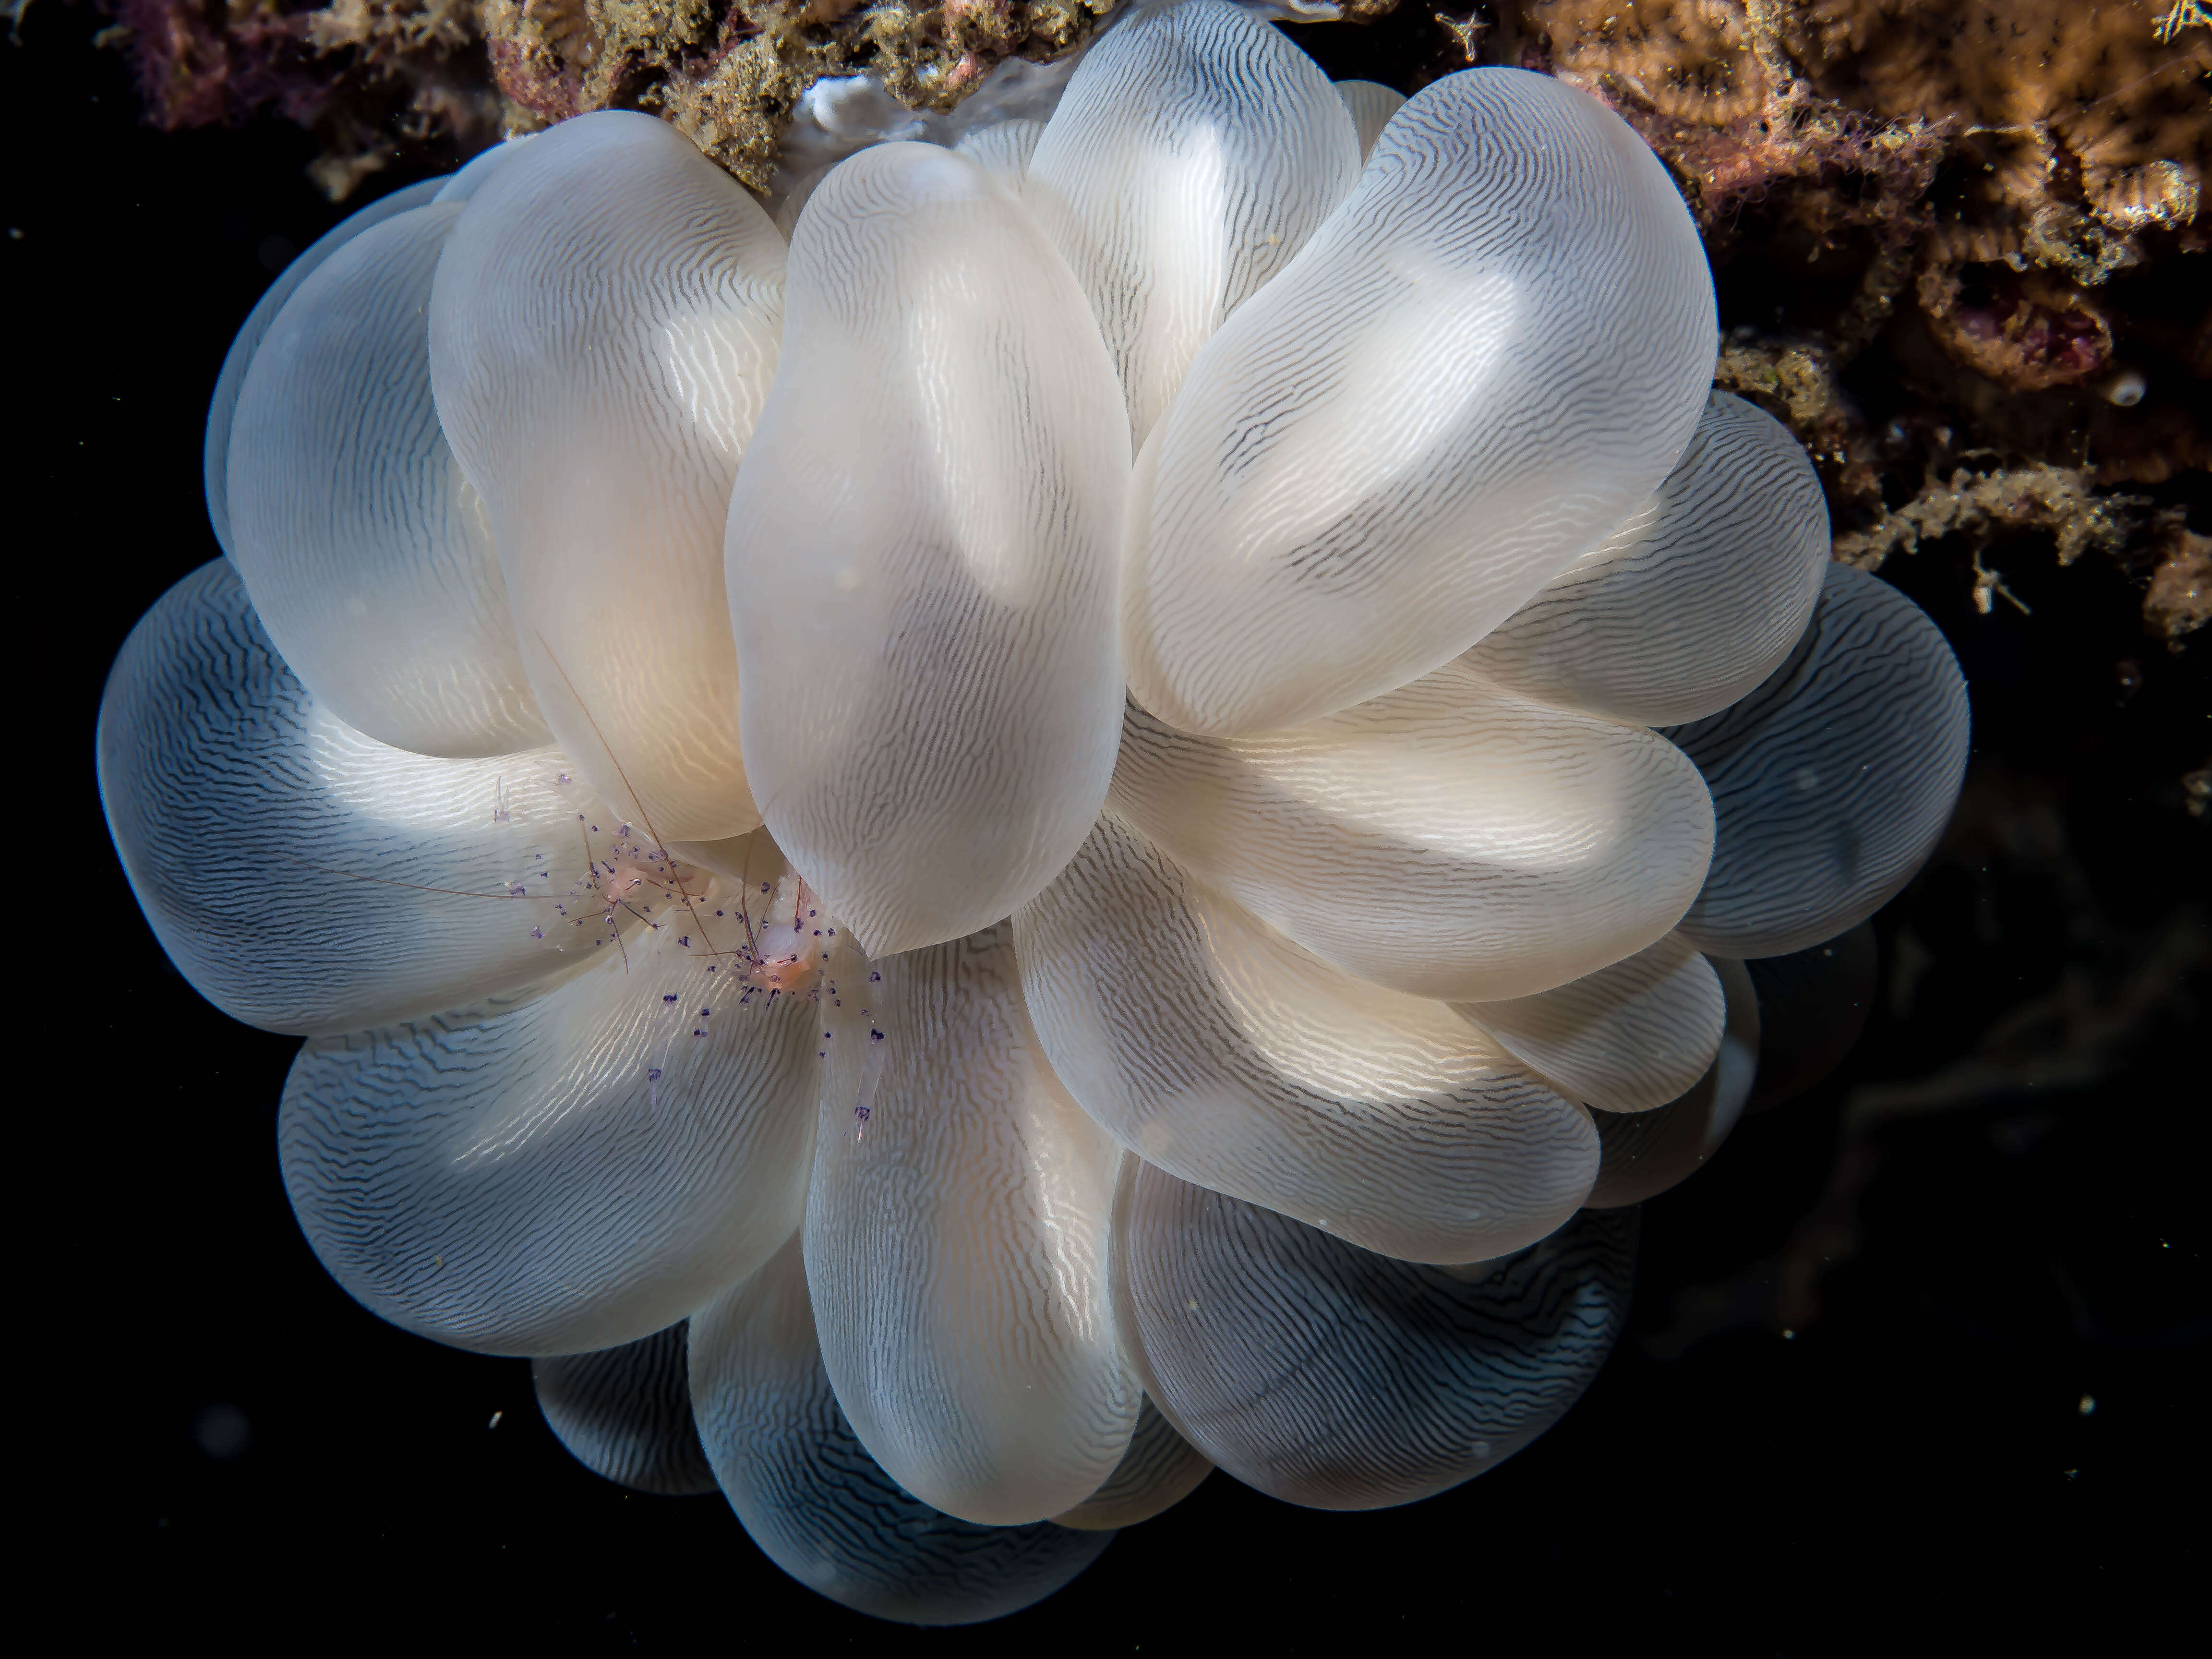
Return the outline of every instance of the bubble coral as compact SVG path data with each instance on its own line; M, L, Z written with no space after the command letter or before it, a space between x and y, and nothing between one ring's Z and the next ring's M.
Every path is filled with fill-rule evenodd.
M1247 10L1194 0L1135 15L1085 58L1051 118L861 149L819 182L785 241L762 208L668 125L624 112L588 114L362 212L302 257L242 331L210 413L209 504L228 556L179 583L128 641L102 704L99 775L117 847L156 934L195 987L240 1019L305 1036L278 1116L283 1178L305 1235L339 1284L392 1323L467 1349L533 1357L548 1421L586 1464L647 1491L721 1489L767 1553L821 1593L890 1619L957 1624L1033 1602L1218 1467L1292 1503L1352 1509L1413 1501L1489 1468L1553 1424L1589 1382L1624 1317L1640 1200L1695 1169L1744 1106L1761 1042L1747 957L1778 957L1847 933L1899 889L1942 829L1966 750L1965 688L1934 625L1877 579L1832 563L1810 465L1774 421L1710 387L1714 301L1694 229L1659 163L1617 117L1573 88L1515 70L1470 70L1403 104L1371 86L1343 89Z

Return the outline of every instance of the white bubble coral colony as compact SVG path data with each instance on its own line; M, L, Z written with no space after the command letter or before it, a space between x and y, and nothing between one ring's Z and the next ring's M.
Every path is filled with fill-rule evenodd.
M1138 12L1090 51L1051 117L853 154L812 190L790 234L670 127L635 113L589 113L356 215L289 270L240 333L210 413L208 496L227 556L185 579L139 623L106 688L98 765L114 840L158 938L194 986L240 1020L306 1036L280 1111L283 1174L303 1231L338 1282L385 1319L463 1348L533 1356L548 1419L586 1464L646 1490L722 1490L766 1553L823 1595L888 1619L957 1624L1028 1606L1218 1467L1292 1503L1355 1509L1413 1501L1487 1469L1556 1421L1592 1376L1625 1315L1638 1200L1697 1168L1745 1104L1760 1042L1750 959L1800 951L1854 929L1911 877L1949 814L1967 747L1965 687L1934 625L1882 582L1828 562L1822 498L1804 454L1767 416L1714 392L1715 301L1693 225L1659 163L1613 113L1542 76L1477 68L1401 100L1374 86L1340 87L1250 11L1199 0Z

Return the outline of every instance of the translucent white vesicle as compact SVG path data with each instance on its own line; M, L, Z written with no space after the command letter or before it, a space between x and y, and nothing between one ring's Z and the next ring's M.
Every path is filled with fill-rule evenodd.
M1760 1047L1761 1017L1750 977L1740 960L1709 958L1725 994L1725 1029L1712 1064L1682 1097L1655 1109L1625 1115L1598 1109L1592 1112L1602 1147L1600 1173L1585 1204L1592 1210L1620 1209L1641 1203L1686 1180L1717 1151L1743 1113L1754 1084Z
M690 1401L685 1324L679 1322L659 1332L615 1348L537 1359L531 1366L534 1392L548 1425L572 1455L600 1476L636 1491L667 1495L691 1495L714 1492L716 1485L694 1425Z
M564 122L503 158L471 198L440 262L430 306L431 379L445 434L488 508L526 664L547 724L604 794L660 837L711 841L746 831L760 822L739 755L737 661L728 634L720 547L729 489L776 365L784 241L748 193L665 123L635 112L602 110Z
M228 497L228 456L234 414L248 370L264 337L289 299L327 258L356 236L386 219L434 200L450 180L441 176L402 187L359 210L300 253L261 295L241 324L226 355L211 397L204 437L204 487L211 527L226 554L231 550L232 535Z
M544 980L605 948L639 919L611 901L615 862L643 872L660 868L658 850L639 848L550 747L489 760L441 760L391 748L353 729L314 702L275 652L228 561L218 560L183 579L141 621L118 658L103 696L97 741L100 785L111 831L139 902L164 949L193 987L233 1017L265 1029L304 1034L363 1029Z
M1110 802L1169 854L1293 939L1345 971L1419 997L1486 1001L1526 995L1578 978L1649 945L1672 927L1700 889L1711 846L1713 811L1694 767L1650 732L1504 694L1455 663L1388 695L1285 731L1237 739L1192 736L1131 708Z
M431 396L427 314L434 273L462 205L440 203L398 214L362 233L326 260L288 301L256 354L234 417L230 463L233 559L285 662L325 707L378 740L423 753L461 757L505 753L550 741L528 684L484 510L444 438Z
M1024 125L1040 129L1051 114L1084 53L1079 50L1048 64L1006 58L962 91L951 110L915 109L899 101L878 75L828 76L808 85L777 143L777 164L765 198L786 234L803 210L805 197L834 167L862 149L890 142L922 140L971 154L971 140ZM996 140L983 142L985 155L995 149Z
M1030 161L1046 130L1046 123L1041 119L1015 118L980 128L963 136L954 147L957 152L979 167L1003 188L1019 198L1025 192Z
M679 861L728 878L747 891L757 894L772 893L788 867L766 830L757 830L746 835L709 842L675 841L666 843L668 854Z
M1139 1411L1139 1391L1123 1366L1106 1281L1110 1195L1122 1152L1067 1097L1043 1058L1025 1014L1006 923L982 934L873 964L835 967L822 1027L833 1034L805 1226L805 1258L827 1370L855 1433L893 1480L933 1507L980 1523L1011 1526L1070 1510L1100 1486L1124 1455Z
M1754 691L1719 714L1667 732L1696 763L1711 792L1717 823L1711 872L1680 926L1683 937L1709 953L1741 957L1788 954L1835 936L1869 916L1904 887L1937 842L1955 804L1970 745L1970 712L1964 679L1940 630L1909 598L1878 578L1842 564L1827 565L1817 611L1789 658Z
M924 1626L963 1625L1005 1616L1049 1596L1083 1571L1106 1548L1114 1534L1039 1522L1017 1527L983 1526L938 1512L900 1487L860 1445L838 1403L823 1363L798 1236L764 1267L692 1317L690 1339L692 1409L716 1478L748 1535L781 1570L820 1595L873 1617Z
M1206 342L1152 441L1161 447L1152 487L1134 496L1122 604L1126 665L1137 700L1175 726L1212 733L1257 732L1323 715L1403 684L1473 645L1642 503L1674 465L1703 409L1717 349L1714 302L1706 260L1692 221L1662 165L1624 121L1577 89L1522 70L1477 68L1432 83L1394 116L1353 191L1291 263Z
M1383 129L1407 100L1406 97L1391 88L1373 82L1356 79L1335 82L1335 89L1352 119L1363 165L1370 155Z
M1146 1160L1183 1178L1287 1213L1369 1249L1416 1261L1463 1262L1516 1250L1560 1224L1581 1202L1597 1165L1589 1121L1488 1036L1437 1003L1395 993L1340 973L1198 884L1109 812L1073 864L1014 921L1028 1006L1056 1073L1091 1117Z
M1128 472L1127 436L1111 367L1072 276L1021 205L965 158L929 144L890 143L839 165L809 201L791 248L788 319L779 376L730 503L727 552L730 611L746 688L743 726L747 769L776 842L871 953L878 957L969 934L1003 917L1048 883L1089 831L1110 774L1123 693L1112 624L1115 556Z
M1507 689L1646 726L1698 720L1727 707L1755 687L1788 654L1814 610L1829 556L1829 524L1820 481L1803 448L1778 421L1750 404L1716 391L1689 446L1651 503L1541 590L1463 659L1488 678Z
M1085 56L1036 150L1027 199L1080 280L1123 382L1134 444L1139 447L1180 386L1197 352L1230 313L1286 264L1352 186L1359 170L1358 143L1349 112L1316 63L1259 14L1224 0L1187 0L1130 16Z
M1632 1277L1636 1216L1585 1213L1521 1255L1479 1272L1403 1262L1370 1253L1291 1219L1137 1164L1123 1184L1116 1218L1116 1290L1149 1395L1182 1436L1238 1480L1294 1504L1329 1510L1366 1510L1422 1499L1494 1468L1558 1421L1590 1383L1626 1319Z
M744 933L732 892L718 884L551 988L359 1034L313 1039L304 1046L286 1085L278 1124L283 1176L302 1231L329 1273L374 1313L406 1329L477 1352L558 1356L627 1343L665 1328L759 1267L788 1237L802 1216L823 1044L811 1001L749 989L739 979Z
M517 153L520 146L538 134L526 133L513 135L478 153L451 176L442 180L434 199L440 203L465 203L474 197L483 186L494 171Z
M1111 1529L1137 1524L1164 1512L1192 1492L1213 1469L1211 1462L1176 1432L1149 1398L1144 1401L1127 1452L1106 1482L1080 1505L1054 1518L1060 1525L1089 1530Z
M1633 1113L1662 1106L1687 1091L1710 1066L1721 1042L1725 1006L1720 981L1706 959L1679 937L1671 933L1632 956L1547 992L1512 1000L1456 1004L1457 1011L1495 1036L1506 1048L1575 1099L1610 1112Z

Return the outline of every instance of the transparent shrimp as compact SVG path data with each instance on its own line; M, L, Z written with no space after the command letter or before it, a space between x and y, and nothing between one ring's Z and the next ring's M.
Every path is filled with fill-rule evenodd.
M803 877L790 866L764 828L747 836L734 867L704 856L727 847L686 848L701 855L700 862L678 859L654 830L649 814L591 711L571 682L568 685L639 812L645 835L623 822L604 852L586 842L592 897L611 930L628 916L660 934L674 928L673 948L698 959L701 988L735 986L738 1010L796 1000L843 1006L826 969L840 945L839 930ZM680 993L661 993L666 1015L657 1054L646 1066L649 1104L654 1108L674 1043L708 1037L715 1002L707 995L694 1006ZM568 676L548 647L548 657L566 682Z

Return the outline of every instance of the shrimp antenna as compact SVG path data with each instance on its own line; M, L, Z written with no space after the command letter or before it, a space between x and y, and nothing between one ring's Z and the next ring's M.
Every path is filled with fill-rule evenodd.
M600 887L595 855L591 848L583 817L579 814L579 835L582 840L586 855L586 871L591 878L593 890L605 897L604 890ZM609 905L606 919L617 944L626 973L629 970L625 944L622 939L618 927L614 925L612 914L613 905Z

